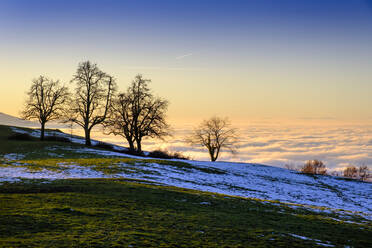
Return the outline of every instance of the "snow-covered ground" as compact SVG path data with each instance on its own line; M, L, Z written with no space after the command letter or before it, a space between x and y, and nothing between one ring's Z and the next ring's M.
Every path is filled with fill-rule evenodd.
M135 165L122 162L116 162L115 166L125 169L123 173L109 174L98 171L92 166L88 167L73 163L59 165L65 169L57 172L44 169L39 171L33 171L19 162L24 154L6 154L3 159L8 166L0 167L0 181L14 181L23 178L61 179L72 178L128 178L143 179L167 185L237 196L265 199L297 204L303 204L313 206L357 212L362 212L365 218L372 220L372 183L347 180L341 178L328 176L309 176L285 169L257 164L224 162L181 161L191 165L185 167L162 163L162 164L142 158ZM99 150L92 148L82 148L74 151L80 153L96 153L104 156L127 157L140 158L121 153ZM332 211L329 209L317 209L321 211ZM49 147L50 152L57 148ZM72 149L67 146L62 149Z

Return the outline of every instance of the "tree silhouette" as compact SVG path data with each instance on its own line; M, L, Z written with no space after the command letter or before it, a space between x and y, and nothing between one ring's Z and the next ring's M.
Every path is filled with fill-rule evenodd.
M237 136L236 129L230 127L231 125L227 118L224 119L219 117L213 117L208 120L204 120L200 126L194 129L192 134L187 138L187 142L193 145L203 146L208 149L209 155L212 162L216 161L221 151L225 149L230 152L234 154L237 152Z
M104 122L110 111L111 104L113 95L116 89L116 84L114 78L106 73L100 70L96 64L92 64L90 61L86 61L79 64L76 72L71 82L76 84L75 94L74 95L71 103L71 107L66 120L76 123L84 129L85 133L85 144L91 146L91 141L90 134L93 127Z
M324 175L328 172L327 171L325 164L322 161L318 160L308 160L300 170L301 170L301 172L309 174L317 174Z
M110 116L105 123L106 131L109 134L119 135L124 137L128 142L130 150L138 153L142 153L142 140L147 137L157 138L161 138L169 134L169 126L165 119L165 115L168 105L168 101L154 96L147 85L152 80L144 79L141 75L137 75L128 88L126 92L120 93L117 98L113 102L113 110Z
M62 115L66 102L68 98L68 89L60 84L58 80L55 81L44 76L40 76L39 78L33 80L29 91L27 92L28 98L26 101L25 106L21 114L24 119L32 120L34 119L38 120L41 125L41 130L40 139L44 141L45 126L48 121L59 119Z

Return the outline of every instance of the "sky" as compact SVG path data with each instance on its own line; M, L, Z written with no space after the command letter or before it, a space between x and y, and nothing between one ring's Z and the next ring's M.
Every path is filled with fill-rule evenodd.
M306 0L196 1L75 1L33 1L1 0L0 8L0 112L18 116L32 79L42 75L57 79L68 85L80 62L87 60L97 63L100 68L116 78L120 90L124 91L136 74L141 73L146 78L152 79L151 87L155 94L170 100L168 115L171 124L192 124L214 115L228 116L234 123L243 125L255 123L299 122L346 123L372 123L372 1L356 0Z

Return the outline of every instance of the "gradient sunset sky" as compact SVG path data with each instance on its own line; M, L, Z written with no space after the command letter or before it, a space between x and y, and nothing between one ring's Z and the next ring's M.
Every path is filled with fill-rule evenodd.
M124 90L137 73L142 73L145 78L151 78L153 91L171 102L168 115L172 123L192 123L214 115L229 116L235 123L247 123L253 120L266 120L274 122L278 120L304 120L372 123L372 1L315 0L303 1L299 0L215 1L20 1L1 0L0 8L0 112L18 116L31 80L42 74L69 84L79 62L89 60L98 64L101 69L116 77L120 89Z

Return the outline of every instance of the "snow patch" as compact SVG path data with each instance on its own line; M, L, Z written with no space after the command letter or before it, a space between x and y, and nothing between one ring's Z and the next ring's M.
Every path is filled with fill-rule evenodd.
M62 132L50 130L46 131L45 132L45 136L60 137L65 138L69 140L73 143L85 145L85 140L83 137L71 135ZM10 127L12 131L16 133L27 134L37 138L40 137L40 130L36 129L29 131L14 127ZM115 145L112 145L113 148L118 151L125 151L129 150L127 148ZM94 147L96 145L100 142L92 139L91 142Z
M14 153L8 153L10 154L6 154L3 156L3 160L4 159L7 161L11 161L20 160L24 158L25 156L24 154Z
M290 203L292 208L301 208L308 207L310 211L331 213L335 212L342 213L347 217L348 215L359 214L368 219L372 220L372 184L358 181L347 181L333 176L311 176L281 168L247 163L188 161L173 159L167 161L183 162L189 164L189 167L177 167L170 164L146 163L146 158L111 151L107 151L91 148L77 148L65 146L48 147L49 152L59 149L68 150L83 154L97 154L102 156L125 157L144 160L133 166L123 163L117 164L126 168L125 172L109 175L96 171L89 167L82 167L76 164L70 165L61 165L61 167L67 166L66 170L59 172L44 170L30 173L26 168L19 167L15 168L0 168L0 182L4 178L45 178L49 179L66 178L100 178L104 177L119 178L127 178L149 180L160 184L243 197L273 200L286 203ZM13 154L4 155L9 159L18 160L22 155ZM23 130L13 127L13 131L22 132ZM152 173L146 173L142 170L135 170L138 167ZM31 132L38 136L38 129ZM78 142L85 142L82 138ZM64 134L57 132L58 136Z
M327 247L336 247L333 245L328 241L325 242L317 239L314 239L303 236L298 235L294 234L287 234L289 235L296 238L304 240L315 241L316 244L319 245Z

